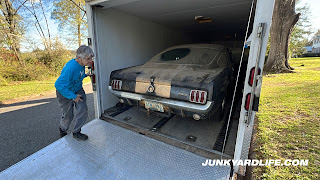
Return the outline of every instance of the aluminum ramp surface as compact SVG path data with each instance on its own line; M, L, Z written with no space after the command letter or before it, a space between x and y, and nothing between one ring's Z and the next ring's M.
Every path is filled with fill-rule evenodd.
M89 140L83 142L73 139L71 135L67 135L0 173L0 179L113 179L194 179L228 179L230 171L230 166L211 166L203 167L201 164L205 162L206 158L200 156L142 135L106 122L102 120L97 119L88 123L82 128L82 132L88 134Z

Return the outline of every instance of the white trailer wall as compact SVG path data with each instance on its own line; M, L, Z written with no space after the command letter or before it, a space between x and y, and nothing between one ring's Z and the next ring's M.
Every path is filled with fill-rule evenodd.
M89 35L92 39L93 45L96 55L96 73L100 73L97 80L99 88L95 94L95 99L99 101L95 103L98 116L105 110L117 103L117 99L108 91L109 77L110 73L114 70L131 66L143 64L153 56L166 48L175 45L189 43L210 43L227 41L231 42L231 47L241 47L242 42L234 43L239 40L243 42L245 35L252 0L230 0L226 1L216 0L201 0L197 1L191 0L178 1L162 0L87 0L87 13L89 29ZM195 18L199 16L208 17L213 19L212 23L196 23Z
M118 101L108 90L109 80L110 73L114 70L142 64L149 60L152 57L166 48L175 45L190 42L190 38L185 34L155 23L147 21L131 15L129 15L111 8L107 9L93 8L94 22L100 22L98 23L94 23L95 29L95 36L100 38L94 39L98 56L95 58L101 58L99 60L99 69L103 69L105 71L100 71L98 83L101 83L100 89L101 105L102 111L115 105Z

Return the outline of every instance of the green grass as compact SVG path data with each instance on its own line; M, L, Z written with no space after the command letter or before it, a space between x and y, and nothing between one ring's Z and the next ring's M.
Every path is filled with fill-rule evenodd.
M289 61L290 65L295 68L294 73L280 74L273 74L264 76L263 81L259 111L257 114L257 134L256 147L254 151L256 154L256 159L309 159L309 166L283 166L257 167L254 172L255 179L320 179L320 87L320 58L296 58Z
M42 81L31 81L17 82L13 82L8 85L4 86L0 86L0 104L4 103L6 101L20 98L23 100L28 99L31 95L31 98L37 96L50 93L50 92L55 90L54 84L57 78L58 77L49 77L51 78L47 78ZM90 82L90 77L89 79L88 77L84 79L83 83L84 83Z

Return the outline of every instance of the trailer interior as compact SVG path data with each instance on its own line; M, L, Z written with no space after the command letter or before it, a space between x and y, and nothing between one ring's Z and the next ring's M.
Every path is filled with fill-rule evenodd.
M249 48L243 49L245 39L251 34L255 5L251 0L188 0L182 1L160 0L143 0L119 1L111 0L98 3L92 8L94 32L93 40L96 53L96 65L99 87L96 91L101 98L100 105L101 119L136 132L192 152L208 158L233 158L234 154L239 120L243 86L245 79ZM231 50L234 60L234 73L233 88L228 90L228 100L226 104L227 109L222 118L201 119L197 121L192 118L175 115L170 116L154 112L148 112L143 107L125 106L114 96L108 90L110 72L114 70L143 64L156 54L169 47L176 45L193 43L211 43L224 45ZM240 75L237 77L241 61ZM99 69L107 69L107 71L99 71ZM235 86L237 91L233 97ZM104 37L99 39L94 37Z

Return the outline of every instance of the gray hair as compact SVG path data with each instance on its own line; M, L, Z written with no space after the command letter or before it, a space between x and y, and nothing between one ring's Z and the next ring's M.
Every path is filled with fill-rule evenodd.
M77 57L81 58L90 57L94 57L94 55L93 51L89 46L85 45L82 45L77 49L76 54L77 52L76 58L79 58Z

